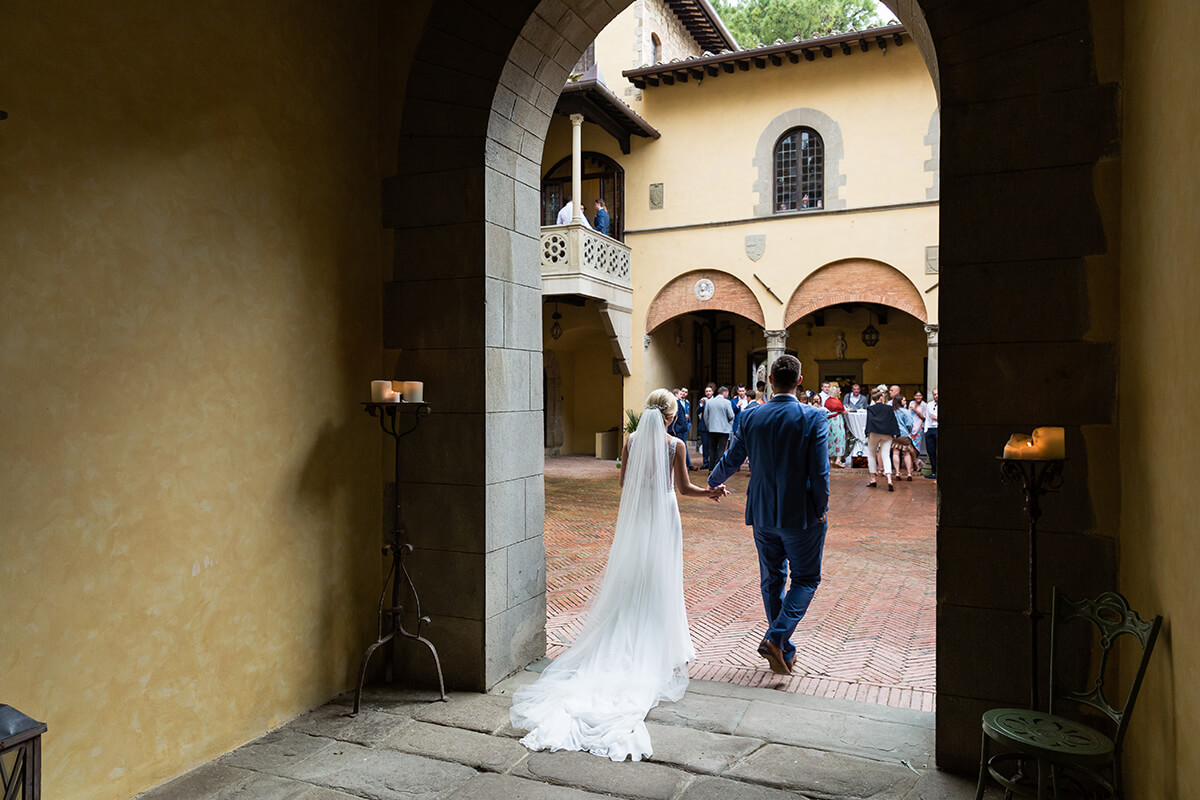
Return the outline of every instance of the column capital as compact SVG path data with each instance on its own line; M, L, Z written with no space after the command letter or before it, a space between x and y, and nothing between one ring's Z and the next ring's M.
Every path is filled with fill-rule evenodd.
M939 335L939 324L927 324L923 326L927 337L928 346L934 347L938 345Z
M584 121L584 115L577 113L569 114L569 118L572 125L578 127L582 125Z
M764 333L766 340L766 345L768 350L775 349L784 349L788 335L787 329L775 330L764 329Z

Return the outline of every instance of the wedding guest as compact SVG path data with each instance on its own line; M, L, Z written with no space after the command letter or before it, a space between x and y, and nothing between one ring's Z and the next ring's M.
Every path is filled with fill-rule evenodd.
M830 395L824 404L827 413L829 426L828 441L828 448L832 467L845 468L844 460L847 437L844 416L845 408L839 397L841 388L836 384L832 384L829 389Z
M872 403L867 409L866 432L868 436L868 464L870 481L867 485L872 488L877 486L877 466L881 466L887 481L889 491L893 491L891 449L893 441L900 433L891 404L885 402L887 387L877 387L871 394Z
M925 432L926 447L929 457L931 468L931 474L925 477L933 479L937 478L938 419L938 389L934 387L931 391L932 398L929 402L926 415Z
M902 476L906 481L911 482L914 469L915 457L915 450L913 446L912 432L914 425L913 414L906 408L905 399L902 395L897 395L891 403L900 435L894 440L892 448L893 470L898 479ZM905 468L905 474L901 476L900 470L902 463Z
M820 391L818 392L822 406L830 395L830 382L826 381L821 383Z
M868 404L868 399L866 395L862 394L860 383L852 383L851 392L845 396L842 400L844 406L847 411L861 410L865 410Z
M731 403L728 399L728 386L721 386L718 390L716 396L706 400L703 413L708 433L708 437L712 447L712 454L708 464L715 465L724 453L731 432L734 415Z
M913 393L913 399L908 405L908 409L912 414L914 418L913 423L913 431L912 435L914 447L919 454L923 441L923 433L925 426L927 414L927 404L921 391L918 390Z
M701 442L702 468L707 470L711 468L713 461L711 457L711 445L704 412L706 403L714 396L716 388L715 384L711 382L704 387L704 396L698 400L697 417L698 430Z
M691 471L696 471L691 462L690 454L687 444L688 434L690 430L690 408L686 399L688 391L685 386L674 391L677 404L677 414L667 432L684 442L684 453L687 469Z

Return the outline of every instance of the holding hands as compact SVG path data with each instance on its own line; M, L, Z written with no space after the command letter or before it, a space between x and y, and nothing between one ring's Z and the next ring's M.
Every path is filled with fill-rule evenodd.
M711 486L707 487L707 496L715 502L720 502L722 498L730 494L725 485L722 484L717 486Z

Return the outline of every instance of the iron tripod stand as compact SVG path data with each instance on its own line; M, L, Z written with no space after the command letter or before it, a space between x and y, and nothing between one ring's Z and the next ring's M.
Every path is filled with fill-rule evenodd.
M1019 483L1024 491L1029 529L1029 604L1026 613L1030 621L1030 710L1039 711L1039 666L1038 625L1044 614L1038 609L1038 576L1037 525L1041 515L1040 500L1043 494L1061 489L1064 460L1024 459L1001 459L1002 480L1006 483Z
M366 413L379 419L381 431L394 439L395 493L394 524L382 551L385 556L391 555L391 565L380 594L377 616L377 640L367 648L360 665L352 716L360 712L362 691L371 657L382 645L387 645L384 654L384 674L386 682L391 683L394 676L396 635L425 644L433 658L439 684L440 699L447 702L441 665L435 646L421 635L421 626L430 623L430 618L422 615L419 597L416 588L403 563L404 556L414 550L413 546L403 540L406 531L402 524L399 486L400 468L400 439L414 432L422 418L431 413L431 407L425 403L372 403L363 403ZM416 633L405 630L403 622L404 607L401 602L402 587L401 577L412 595L416 619ZM411 426L401 432L399 428L400 411L408 408L415 412ZM384 606L390 584L390 606Z

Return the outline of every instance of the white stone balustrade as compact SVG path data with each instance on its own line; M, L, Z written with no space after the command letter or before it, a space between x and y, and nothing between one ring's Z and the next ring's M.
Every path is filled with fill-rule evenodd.
M632 298L630 270L632 250L624 244L578 223L541 227L541 266L543 295L576 295L596 300L613 347L616 368L623 374L629 375Z

